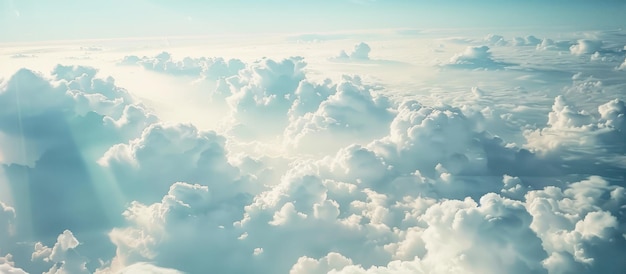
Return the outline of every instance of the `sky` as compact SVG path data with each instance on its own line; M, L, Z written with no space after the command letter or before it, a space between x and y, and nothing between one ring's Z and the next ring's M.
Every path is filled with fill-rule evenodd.
M621 1L361 0L175 1L153 0L70 1L0 0L0 273L97 274L152 273L288 273L292 274L371 273L617 273L626 268L626 126L626 5Z
M398 0L376 1L369 0L313 1L288 1L282 0L254 1L248 0L226 1L186 1L183 5L174 1L152 0L127 1L115 0L106 2L65 0L52 2L35 0L2 0L1 41L8 42L77 39L92 39L161 36L202 35L258 33L329 31L340 29L404 28L457 28L502 26L511 27L563 27L567 26L588 27L592 26L613 27L624 27L625 4L614 0L592 1L579 0L573 1L493 1L489 0L467 1L450 0L438 1L419 0L415 1Z

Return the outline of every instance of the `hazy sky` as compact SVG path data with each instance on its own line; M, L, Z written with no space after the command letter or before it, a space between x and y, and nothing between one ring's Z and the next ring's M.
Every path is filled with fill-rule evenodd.
M184 273L397 274L490 274L623 273L626 268L626 45L626 0L503 0L185 0L0 0L0 273L114 274L133 273L176 274Z
M241 0L233 1L182 1L147 0L127 1L116 0L106 1L85 1L67 0L51 1L29 0L1 0L0 41L7 42L25 41L160 36L229 34L236 33L306 32L382 28L519 27L535 26L550 27L576 27L590 29L601 27L619 28L624 26L626 10L624 2L611 0L597 1L461 1L447 0L443 1L369 0L305 1L272 0L262 1Z

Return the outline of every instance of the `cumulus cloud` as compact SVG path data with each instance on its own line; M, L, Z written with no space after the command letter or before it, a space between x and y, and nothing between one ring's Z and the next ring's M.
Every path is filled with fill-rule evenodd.
M8 254L3 257L0 257L0 271L1 273L12 274L28 274L23 269L16 267L11 254Z
M212 58L203 57L199 58L186 57L181 60L174 60L169 52L163 52L151 57L145 56L141 57L133 55L126 56L118 63L122 65L140 65L147 70L174 75L179 75L201 77L205 77L212 80L218 79L222 77L228 77L237 74L239 70L243 69L245 65L241 60L237 59L226 60L220 57Z
M136 263L126 267L115 273L120 274L152 274L156 273L163 274L182 274L183 272L173 269L164 268L152 265L148 263L143 262L139 263ZM99 272L95 272L101 274L106 273L101 271Z
M591 54L602 50L603 42L599 40L579 39L577 43L573 45L569 48L571 53L574 55Z
M101 191L108 189L97 176L92 176L95 160L113 144L139 135L145 126L157 120L155 116L151 114L141 105L136 103L127 91L115 85L114 78L98 78L96 68L58 65L52 71L51 78L27 69L19 70L0 86L0 132L3 136L3 149L2 168L13 197L30 197L26 199L16 199L14 206L17 216L16 233L22 236L30 235L51 237L68 228L76 231L105 227L109 219L101 205Z
M624 151L626 145L624 141L626 136L624 132L625 124L624 116L626 112L626 108L622 100L615 99L597 107L597 113L591 113L585 110L581 110L567 102L563 96L557 96L552 107L552 111L549 113L546 127L532 131L526 131L526 137L528 142L528 146L534 149L545 151L551 151L563 149L568 150L575 150L590 153L597 153L598 148L603 153L619 153Z
M554 41L553 39L545 38L536 47L537 50L557 50L562 51L569 50L574 46L572 42L568 41Z
M339 55L334 58L334 59L339 60L344 60L363 61L368 60L370 59L369 54L371 51L371 47L367 44L364 42L360 42L354 46L353 50L348 53L349 52L343 51L345 50L340 51Z
M327 273L502 273L546 273L539 262L546 257L539 239L528 226L532 220L531 216L525 211L523 203L501 197L492 193L482 197L479 204L471 199L445 201L432 205L420 218L424 227L418 226L406 233L406 238L397 245L386 246L391 250L409 245L423 246L407 260L394 260L383 266L364 267L357 264L349 265L352 260L340 254L331 253L319 260L301 257L292 269L292 273L302 273L297 271L306 266L333 268ZM504 252L497 247L502 245L514 247ZM332 265L328 264L331 257L335 263ZM442 265L442 261L449 262Z
M571 271L577 271L587 273L609 272L618 271L625 266L624 262L618 259L625 253L623 247L626 240L623 236L624 232L623 226L619 225L616 215L622 214L625 195L624 187L610 185L607 181L597 176L593 176L585 180L570 184L567 188L547 187L542 190L532 191L526 194L526 206L533 219L531 227L542 240L543 246L549 256L542 263L550 272L559 273Z
M611 273L625 268L622 258L626 244L623 215L626 191L620 186L624 171L617 162L623 150L626 106L621 98L578 106L564 99L586 88L595 96L604 84L573 87L555 98L551 111L536 114L545 120L510 134L528 142L520 146L486 131L495 123L488 113L462 104L451 105L388 96L356 76L314 82L308 79L305 59L296 57L281 60L261 59L218 80L218 88L229 104L232 125L223 135L188 124L159 122L110 78L100 78L94 68L58 66L50 78L24 69L1 84L0 111L2 141L23 136L29 147L39 148L31 163L13 163L20 153L3 153L4 171L15 195L33 200L16 200L15 207L0 203L0 243L12 241L9 252L20 251L10 233L14 223L20 241L42 239L28 253L33 264L42 264L48 273L273 273L562 273L566 272ZM153 58L127 57L129 62L165 72L201 74L206 70L195 58L180 63L163 54ZM469 48L449 61L453 67L490 69L508 66L493 59L487 46ZM263 144L278 135L291 154L254 158L231 148L243 139ZM477 80L470 91L476 98L496 96L500 90ZM0 271L20 273L11 255L0 258ZM77 238L108 231L106 242L100 240L79 242ZM26 223L33 217L32 227L45 226L30 235ZM524 45L530 46L538 40L528 38ZM476 85L489 87L489 96ZM98 249L109 244L110 253ZM100 205L115 213L101 212Z
M154 201L176 181L185 181L212 186L212 190L216 192L218 197L229 197L237 193L239 189L247 187L248 179L240 176L238 168L231 165L228 161L225 146L226 139L212 131L200 131L195 126L187 124L153 124L144 130L141 136L128 142L115 145L110 148L99 161L101 165L110 169L119 183L119 186L131 200L146 201ZM151 189L156 191L145 192L145 189Z
M344 77L340 83L333 88L332 94L323 101L318 103L319 107L315 111L305 113L301 116L292 116L291 121L285 132L286 138L291 145L297 147L299 151L323 152L319 149L326 148L319 143L334 144L327 147L331 152L343 146L356 142L367 142L380 137L385 133L392 118L393 113L389 109L393 106L385 97L372 94L371 87L362 84L360 78ZM305 107L307 98L296 103L292 107L291 114L303 113L301 109Z
M495 46L503 46L508 44L506 40L505 40L503 36L495 34L490 34L483 38L483 41L490 45Z
M513 45L518 46L535 46L535 47L541 44L543 40L536 37L532 35L528 35L530 36L522 37L515 37L513 40Z
M454 55L444 66L459 68L470 69L483 69L487 70L494 69L500 69L502 68L513 65L497 61L492 58L492 54L489 47L484 45L482 46L469 46L462 52Z
M246 69L241 71L238 75L227 79L228 88L231 95L226 99L231 110L235 125L232 132L241 137L246 137L251 139L269 135L274 135L282 131L288 122L287 113L295 99L296 90L299 86L301 81L305 79L304 70L306 64L301 57L295 57L278 61L264 59L249 65ZM265 121L273 121L266 124ZM257 125L265 125L260 127Z
M304 70L306 64L301 57L293 57L279 62L267 59L251 64L237 75L226 79L222 87L226 94L231 94L226 99L231 111L231 127L228 133L245 140L271 140L284 135L288 145L298 146L305 143L309 147L314 138L332 138L332 134L342 135L346 138L356 138L363 136L365 141L376 138L382 127L383 131L393 114L387 109L393 106L386 97L375 95L376 87L363 84L360 77L345 76L336 84L329 79L316 83L306 78ZM347 139L341 140L340 136L335 144L346 145ZM336 150L337 145L330 146Z
M90 273L86 266L86 259L81 256L76 252L72 252L79 246L79 241L76 239L71 231L66 230L61 234L59 235L56 242L52 248L46 246L39 242L35 244L35 249L32 255L32 260L42 260L52 264L51 268L45 273L50 274L75 273L79 274L84 273Z
M108 233L111 240L117 247L116 256L108 268L100 270L113 272L146 260L157 262L161 266L177 269L191 273L212 271L223 272L231 272L237 270L254 271L254 264L241 264L242 261L249 261L254 249L253 247L245 254L241 252L242 248L237 234L232 228L233 218L242 217L244 202L236 196L224 197L206 186L178 182L172 185L167 193L160 202L146 205L135 201L123 214L131 225L125 228L117 228Z

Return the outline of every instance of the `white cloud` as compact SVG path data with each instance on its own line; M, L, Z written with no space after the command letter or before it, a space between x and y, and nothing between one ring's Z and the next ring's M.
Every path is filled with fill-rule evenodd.
M528 147L538 150L545 151L552 151L560 149L573 149L584 152L591 153L598 153L599 148L602 153L623 152L625 145L624 140L624 116L626 112L626 108L623 101L616 99L599 106L596 114L591 113L584 110L579 110L574 106L565 101L564 96L557 96L552 107L546 127L525 133L528 143Z
M2 165L3 173L7 174L6 185L15 199L13 206L18 213L16 220L16 240L25 237L54 237L67 228L78 232L91 229L104 229L111 219L107 214L108 209L101 204L104 193L113 187L105 183L105 176L100 173L95 162L111 145L138 136L146 125L157 120L125 90L117 86L112 77L100 78L96 69L90 67L57 65L52 71L51 77L26 69L19 70L0 86L0 131L3 137L1 145L3 150Z
M300 151L315 153L334 152L339 148L357 142L367 142L383 136L386 132L391 121L393 113L389 109L393 106L386 97L372 94L371 87L362 84L360 78L344 77L340 83L336 85L330 96L320 103L316 111L307 113L302 116L291 116L291 122L285 130L285 137L288 143ZM300 105L304 105L306 101L299 101Z
M570 52L574 55L591 54L598 51L602 50L603 42L599 40L579 39L576 44L572 45L570 48Z
M339 55L333 58L335 60L344 60L363 61L370 60L369 54L371 51L371 47L367 44L364 42L360 42L354 46L353 50L348 53L349 52L343 51L345 50L340 51Z
M444 63L445 66L460 68L471 69L483 69L487 70L500 69L506 66L513 65L497 61L492 58L492 54L489 47L484 45L482 46L468 46L463 52L455 54L447 63Z
M0 84L0 120L2 146L1 187L15 195L15 205L0 204L0 247L7 256L0 258L0 271L21 273L16 265L30 272L165 273L539 273L585 272L614 273L626 267L620 259L625 255L623 166L625 106L615 61L597 62L551 51L537 52L527 45L563 50L562 43L528 37L508 41L494 34L481 43L521 46L497 48L498 58L525 64L505 70L490 70L511 65L496 61L487 46L470 47L450 60L453 67L488 70L478 71L439 70L430 74L425 70L389 71L420 79L414 83L390 83L370 75L345 77L334 83L325 79L325 65L341 71L350 66L360 73L362 65L347 64L299 57L284 59L265 58L228 73L216 64L219 99L228 104L230 120L223 132L200 129L196 125L161 122L111 78L100 78L97 70L88 67L58 66L50 78L24 69ZM207 76L207 64L219 59L191 58L176 61L168 54L126 60L166 73ZM27 148L38 149L28 166L15 164L23 135ZM21 133L17 115L22 115L25 134ZM505 137L496 136L485 129L506 133ZM288 149L263 150L278 144ZM445 57L446 48L431 57ZM581 64L570 70L572 59ZM551 74L564 75L565 83ZM577 72L572 86L568 77ZM327 46L323 43L298 46ZM414 46L413 39L402 46Z
M3 237L11 236L15 233L14 229L15 229L14 224L16 216L14 208L7 205L0 200L0 235L4 235L0 239L0 245L3 244L6 239Z
M484 37L483 41L490 45L495 46L504 46L508 44L506 40L505 40L503 36L495 34L490 34L485 37Z
M8 254L3 257L0 257L0 273L9 274L28 274L23 269L16 267L11 254Z
M205 58L207 57L198 58L186 57L181 60L174 60L169 52L163 52L155 56L151 57L144 56L140 57L133 55L125 56L123 60L118 63L122 65L139 65L148 70L174 75L198 77L204 77L213 80L225 77L236 75L238 71L244 68L245 64L240 59L234 59L226 60L220 57L212 58Z
M430 207L420 218L425 228L415 230L406 241L412 241L425 247L423 254L404 260L392 260L385 266L377 266L366 268L359 265L347 265L352 261L346 256L331 253L318 261L305 257L300 258L292 270L300 269L304 266L333 268L329 273L503 273L540 273L545 272L540 262L546 255L541 246L541 242L529 227L532 218L526 211L522 202L509 200L492 193L482 197L479 205L471 199L443 201ZM335 258L336 264L327 266L330 257ZM417 237L417 241L412 238Z
M305 78L304 69L306 64L301 57L294 57L277 62L270 59L264 59L249 65L236 76L226 79L231 95L226 99L232 113L234 126L232 131L236 136L248 139L261 139L277 135L288 125L287 113L296 98L295 94L300 84Z
M42 260L53 264L49 270L44 274L53 274L74 273L78 274L85 273L90 273L86 266L86 258L84 258L74 251L78 247L79 243L71 231L66 230L61 234L59 235L56 242L52 248L45 246L39 242L35 246L35 250L32 256L32 260Z
M622 236L624 230L618 226L618 221L614 214L620 214L620 207L626 199L626 192L623 187L611 185L600 177L594 176L585 180L573 183L563 189L552 186L547 187L542 190L532 191L526 195L526 206L533 219L531 227L542 240L544 248L550 256L544 261L545 268L557 273L573 269L587 273L612 272L624 267L624 263L619 259L624 253L623 244L625 240Z
M623 63L622 63L616 68L619 70L626 70L626 58Z
M332 252L318 260L311 258L307 257L303 257L299 258L297 263L293 266L289 273L292 274L321 274L328 273L334 270L340 270L347 266L352 264L352 261L338 253Z
M110 169L119 182L119 186L128 197L129 201L136 200L145 202L154 201L160 197L159 191L164 193L173 182L180 181L199 183L210 186L212 190L217 193L217 197L230 197L241 191L253 191L254 187L248 182L248 178L240 176L238 168L231 165L228 161L225 146L226 139L212 131L200 131L195 126L188 124L154 124L147 127L139 138L123 143L112 146L99 161L101 165ZM146 193L145 188L154 190Z
M569 41L555 41L551 39L547 38L544 38L536 47L537 50L557 50L561 51L570 50L572 46L573 48L573 43ZM576 47L576 50L581 49L578 47Z
M155 266L148 263L140 262L142 263L135 263L120 270L115 274L156 274L154 273L163 274L180 274L184 273L174 269L169 269ZM102 274L105 272L97 272L96 273Z
M539 45L544 41L532 35L528 35L530 36L522 37L515 37L513 40L513 44L516 46L533 46L535 47Z

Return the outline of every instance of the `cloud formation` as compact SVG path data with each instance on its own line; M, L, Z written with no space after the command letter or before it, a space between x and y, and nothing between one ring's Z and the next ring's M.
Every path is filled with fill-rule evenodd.
M226 60L220 57L212 58L203 57L199 58L186 57L181 60L174 60L169 52L163 52L151 57L145 56L141 57L134 55L125 56L119 63L121 65L139 65L148 70L167 74L184 76L203 77L213 80L234 75L240 70L244 68L245 64L240 59L232 59Z
M455 70L436 71L452 83L437 82L440 93L429 89L432 84L425 74L423 88L372 82L371 77L347 76L313 81L317 62L308 65L302 57L279 59L264 58L247 64L235 62L233 66L220 58L186 58L176 62L168 53L152 57L126 57L126 61L164 74L215 77L220 101L228 105L228 123L216 131L159 119L111 78L101 76L95 67L56 66L50 76L24 69L0 83L0 136L2 171L0 186L13 192L15 204L0 203L0 271L63 273L511 273L613 273L625 268L624 209L626 194L623 186L626 114L616 62L602 61L588 65L604 69L594 76L582 66L578 75L567 70L567 87L545 80L538 70L501 69L512 65L498 61L558 57L558 52L535 52L533 46L561 46L532 36L507 41L497 34L482 40L466 40L490 46L470 46L443 66L490 71L477 73ZM560 63L542 65L564 69L572 59L584 65L591 60L564 53ZM358 45L347 58L369 60L369 47ZM579 41L572 52L591 52L591 46ZM497 47L498 58L493 57L490 47ZM471 74L471 81L463 82L463 74Z
M341 50L339 54L339 55L334 58L336 60L346 60L361 61L365 61L370 59L369 54L371 51L371 47L367 44L364 42L360 42L354 46L353 50L349 52L344 51L346 50Z
M502 62L497 61L492 58L492 54L489 47L484 45L482 46L468 46L463 52L455 54L445 65L449 67L467 69L475 69L492 70L501 69L507 66L513 65Z

